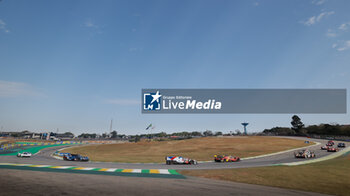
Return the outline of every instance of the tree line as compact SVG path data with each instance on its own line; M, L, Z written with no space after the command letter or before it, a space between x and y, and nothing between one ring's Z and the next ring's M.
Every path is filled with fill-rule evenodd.
M329 136L350 136L350 125L328 124L324 124L305 126L297 115L293 115L291 123L292 127L276 127L269 129L265 129L262 134L271 135L293 136L308 136L312 135Z

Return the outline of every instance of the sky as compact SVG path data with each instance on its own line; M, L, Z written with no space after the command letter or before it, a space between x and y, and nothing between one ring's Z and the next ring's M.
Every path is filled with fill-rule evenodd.
M103 133L109 131L110 122L113 118L113 128L122 134L135 134L148 133L145 129L151 122L154 126L152 132L203 131L207 130L227 132L242 129L241 122L249 122L248 132L256 132L276 126L290 126L291 114L141 114L141 88L288 88L350 88L350 1L344 0L333 1L329 0L209 0L139 0L122 1L112 0L91 1L85 0L31 0L0 0L0 126L2 131L70 131L76 134L83 133ZM306 125L325 123L350 124L350 114L298 114Z

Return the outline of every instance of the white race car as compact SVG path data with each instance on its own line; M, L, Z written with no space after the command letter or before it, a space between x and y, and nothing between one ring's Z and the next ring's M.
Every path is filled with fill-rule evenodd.
M27 152L21 152L23 153L18 152L17 157L30 157L33 155L31 153Z
M197 163L197 161L192 159L181 157L183 156L167 156L166 158L165 156L166 162L167 165L174 164L188 164L192 165L190 164L196 165Z

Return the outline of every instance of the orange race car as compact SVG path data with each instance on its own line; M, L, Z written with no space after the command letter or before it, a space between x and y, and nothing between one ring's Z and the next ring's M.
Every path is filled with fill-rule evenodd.
M214 155L214 161L217 162L235 162L240 161L240 158L238 157L227 155Z
M329 147L327 150L327 152L338 152L339 150L339 148L333 147Z

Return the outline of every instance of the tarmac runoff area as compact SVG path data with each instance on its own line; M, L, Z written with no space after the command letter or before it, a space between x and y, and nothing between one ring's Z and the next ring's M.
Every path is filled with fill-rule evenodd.
M188 177L185 179L161 178L142 178L118 176L100 175L93 175L62 173L57 173L43 172L19 170L1 169L0 174L0 195L12 196L25 195L41 195L46 196L55 195L118 195L137 196L141 195L146 196L161 196L196 195L207 196L218 195L222 196L231 195L249 195L288 196L314 196L322 194L308 192L255 185L229 182L193 177Z

